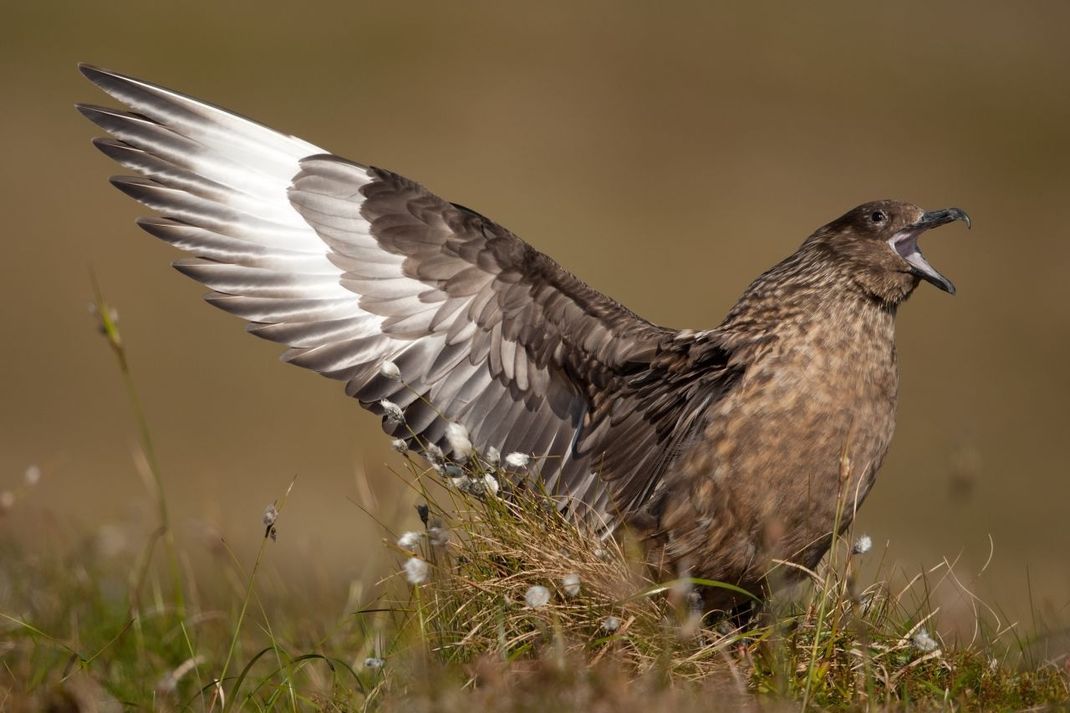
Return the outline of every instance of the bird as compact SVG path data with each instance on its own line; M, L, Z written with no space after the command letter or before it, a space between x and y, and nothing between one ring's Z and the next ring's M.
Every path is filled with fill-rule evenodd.
M565 507L597 522L602 533L624 526L640 534L651 560L667 571L728 584L761 598L786 562L788 581L819 563L837 534L846 530L872 486L892 438L899 387L893 326L898 308L923 281L954 295L954 285L928 263L917 244L931 228L971 218L960 208L927 211L908 203L882 199L860 205L810 234L794 252L752 281L719 326L682 330L655 325L593 288L501 225L390 170L357 163L206 102L137 78L84 64L80 73L125 109L78 103L78 110L111 137L93 139L99 150L135 175L112 177L114 186L159 215L137 220L143 230L188 254L173 267L209 288L206 301L249 322L248 332L286 347L281 359L345 383L345 393L381 419L384 431L411 450L454 465L475 454L507 453ZM726 587L706 596L709 607L729 609L739 596Z

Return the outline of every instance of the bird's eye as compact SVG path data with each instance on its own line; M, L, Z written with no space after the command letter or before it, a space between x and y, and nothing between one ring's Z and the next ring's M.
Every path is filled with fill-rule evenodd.
M871 213L870 218L872 222L877 224L882 223L887 219L886 214L882 211L878 210Z

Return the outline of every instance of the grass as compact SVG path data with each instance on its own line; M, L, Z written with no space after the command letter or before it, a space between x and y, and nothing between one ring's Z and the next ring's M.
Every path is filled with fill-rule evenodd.
M809 574L809 583L771 600L746 624L702 617L693 604L701 587L726 585L698 580L658 581L629 535L604 540L558 511L549 497L518 468L507 472L476 457L465 466L460 480L446 482L422 460L408 454L396 474L421 509L422 529L399 537L384 528L384 551L392 564L380 580L355 583L348 603L333 611L315 603L326 598L303 583L264 575L276 536L285 537L286 499L299 496L296 479L265 514L261 542L252 562L243 562L222 539L218 560L208 567L180 567L187 554L172 535L159 465L148 459L159 526L134 554L115 556L88 537L55 553L7 535L0 539L0 710L160 710L607 711L786 709L957 709L1016 710L1070 704L1066 659L1037 656L1031 640L962 588L949 561L899 583L884 564L864 585L858 574L862 560L879 556L838 538L820 570ZM936 591L952 587L974 604L976 629L968 641L940 640ZM103 332L117 357L147 456L151 451L151 430L141 408L112 310L98 297Z

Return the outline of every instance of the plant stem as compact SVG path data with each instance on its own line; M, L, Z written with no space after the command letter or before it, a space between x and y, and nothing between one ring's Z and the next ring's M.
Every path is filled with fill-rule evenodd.
M110 306L105 301L95 275L92 271L90 275L94 296L94 303L100 323L100 327L116 358L138 430L140 443L154 484L160 527L167 552L172 583L174 600L179 620L185 620L185 599L181 570L162 479L151 431L133 377L123 342Z
M274 526L274 522L267 526L247 581L246 588L238 618L233 631L227 654L220 675L217 680L217 685L221 691L226 674L236 649L244 620L252 594L256 575L263 557L264 552ZM295 475L282 498L276 504L276 518L280 515L296 482L297 476ZM231 692L230 698L224 699L223 710L228 710L238 696L238 690L236 689ZM278 653L274 640L272 649Z

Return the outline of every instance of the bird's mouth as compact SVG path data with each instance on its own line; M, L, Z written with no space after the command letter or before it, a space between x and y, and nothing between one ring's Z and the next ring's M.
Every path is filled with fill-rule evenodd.
M957 208L925 212L918 221L897 233L887 241L889 246L904 260L910 265L911 272L950 294L955 294L955 287L950 281L929 264L922 254L918 245L918 238L927 230L955 221L963 220L968 228L972 225L967 212Z

